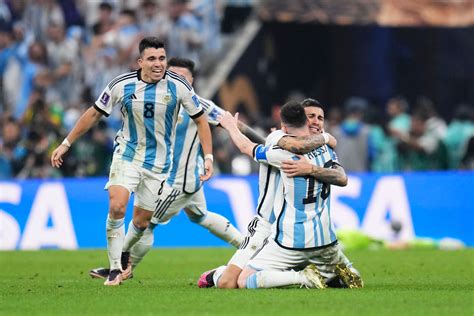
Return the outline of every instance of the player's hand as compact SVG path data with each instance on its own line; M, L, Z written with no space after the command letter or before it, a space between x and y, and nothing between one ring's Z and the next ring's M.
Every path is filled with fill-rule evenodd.
M60 144L53 152L51 158L51 164L52 166L57 168L61 167L61 166L63 162L62 156L69 150L69 147L63 144Z
M204 162L204 169L205 173L202 175L200 175L200 180L202 181L206 181L211 178L211 177L213 173L213 161L209 159L205 159Z
M296 156L300 159L298 160L287 160L282 162L281 166L281 170L286 173L288 177L292 177L310 175L312 172L313 165L307 161L305 157L300 155Z
M226 111L224 113L217 115L217 119L221 126L227 130L229 130L233 128L237 128L238 130L238 119L239 113L237 112L233 117L230 112Z
M337 141L335 137L328 133L326 134L329 136L329 140L327 145L331 147L333 149L335 149L337 145Z

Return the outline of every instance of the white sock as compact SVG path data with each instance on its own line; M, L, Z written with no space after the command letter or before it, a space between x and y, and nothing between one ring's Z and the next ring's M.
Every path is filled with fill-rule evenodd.
M132 270L141 262L144 257L149 251L152 248L154 240L154 235L153 228L148 227L143 233L142 237L130 248L130 255L132 263Z
M235 247L238 248L243 240L243 235L238 231L236 227L231 224L228 219L219 214L212 212L208 211L207 215L201 221L196 221L196 223L209 230L213 234L223 240L231 244Z
M215 269L214 275L213 276L214 286L217 288L219 278L220 278L227 266L225 265L224 265Z
M247 288L270 288L288 286L293 285L310 284L306 277L302 273L294 271L259 271L252 275L247 278L246 285Z
M120 269L121 271L121 256L124 239L125 233L124 222L124 218L118 219L113 219L108 216L106 223L107 249L110 267L111 270Z
M129 251L132 246L142 237L144 230L139 228L134 225L133 220L132 219L129 224L127 232L125 238L122 251L125 252Z

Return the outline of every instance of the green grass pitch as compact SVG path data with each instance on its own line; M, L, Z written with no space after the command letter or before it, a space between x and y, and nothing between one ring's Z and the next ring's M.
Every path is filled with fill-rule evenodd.
M474 250L452 251L426 250L386 251L352 251L346 253L361 272L366 285L364 289L349 290L345 289L314 290L302 289L238 290L198 289L195 283L202 272L226 262L234 251L229 248L195 248L191 249L153 249L136 271L134 279L124 282L120 287L104 287L102 281L88 277L88 269L106 265L106 250L58 251L52 250L34 251L0 252L0 315L152 315L371 315L474 315Z

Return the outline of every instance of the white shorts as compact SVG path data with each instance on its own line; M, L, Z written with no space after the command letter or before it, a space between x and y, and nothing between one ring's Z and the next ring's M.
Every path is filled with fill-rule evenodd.
M321 274L326 280L331 279L336 276L334 272L336 264L343 263L351 267L351 263L342 251L338 243L316 250L292 250L283 248L276 243L274 239L268 239L264 246L256 252L253 258L249 261L248 266L253 269L258 271L263 270L268 270L285 271L293 269L298 271L303 269L309 264L314 262Z
M258 249L262 248L264 242L271 234L271 224L259 216L255 216L250 222L248 226L248 231L246 236L238 249L229 261L228 265L232 264L242 269L246 266L251 258Z
M165 224L171 220L174 216L178 215L181 210L186 207L193 213L188 215L192 221L197 221L207 215L207 206L202 186L196 193L188 194L180 191L169 186L165 182L159 195L157 195L158 201L156 208L151 220L151 223L156 224Z
M157 197L159 189L166 179L166 174L159 174L136 165L131 162L124 160L120 157L114 157L110 168L109 179L105 186L106 189L113 185L118 185L127 189L131 195L132 191L135 194L134 205L148 211L154 211L157 205Z

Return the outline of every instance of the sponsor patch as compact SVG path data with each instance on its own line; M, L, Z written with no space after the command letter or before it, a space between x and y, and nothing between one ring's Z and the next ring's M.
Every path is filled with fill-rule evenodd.
M104 92L101 97L100 100L101 103L105 105L107 104L110 99L110 95L105 92Z

